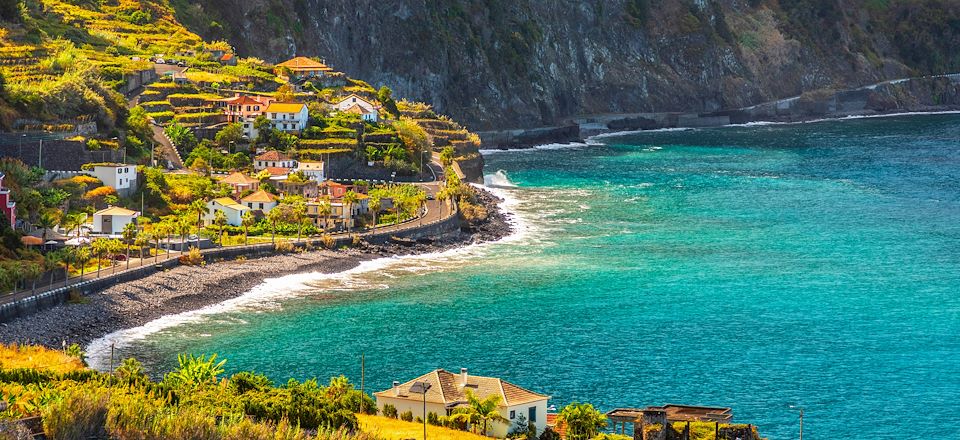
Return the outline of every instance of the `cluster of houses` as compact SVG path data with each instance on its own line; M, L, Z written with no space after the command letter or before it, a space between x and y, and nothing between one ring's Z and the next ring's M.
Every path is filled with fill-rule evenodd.
M361 185L351 185L325 180L324 171L324 163L319 161L297 161L278 151L269 151L257 156L254 160L254 169L259 172L265 171L270 174L269 181L281 197L261 189L261 180L237 171L219 180L232 188L232 196L215 199L208 202L209 213L203 218L207 225L211 224L217 211L223 212L229 225L240 226L244 214L250 212L257 218L262 218L279 205L282 196L300 196L306 200L307 215L316 226L329 229L348 228L354 227L357 219L369 212L369 198L366 194L368 187ZM330 215L321 215L320 198L330 200ZM355 192L357 201L352 203L344 203L344 196L351 191ZM388 200L381 202L381 209L391 209L392 203ZM295 173L303 176L307 179L291 179L290 175Z

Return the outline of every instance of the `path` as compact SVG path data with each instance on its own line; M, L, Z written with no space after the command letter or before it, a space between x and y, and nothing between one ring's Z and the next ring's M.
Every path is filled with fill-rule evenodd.
M158 125L151 117L150 122L151 130L153 134L153 141L160 150L163 159L175 169L183 169L184 165L175 147L164 134L163 127ZM166 72L176 72L181 73L187 69L184 67L179 67L175 65L155 64L154 66L155 70L159 76L163 76ZM128 99L128 107L131 108L139 104L141 95L145 89L141 87L133 92ZM166 164L161 163L160 166L166 169Z

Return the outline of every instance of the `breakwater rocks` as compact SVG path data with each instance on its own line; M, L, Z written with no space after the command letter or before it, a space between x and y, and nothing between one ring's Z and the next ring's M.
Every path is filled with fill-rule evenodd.
M895 80L849 90L820 89L789 98L742 108L704 113L669 112L595 115L571 119L561 126L534 129L481 132L482 148L522 148L551 143L581 142L589 137L605 133L673 128L701 128L758 122L799 122L819 119L879 115L897 113L945 111L960 110L960 74L945 75Z
M259 285L266 279L307 272L336 273L352 269L364 261L378 258L422 254L453 249L468 244L500 239L510 233L510 226L498 205L499 199L483 190L478 190L478 198L488 213L487 219L462 228L460 234L440 239L419 238L409 242L374 244L363 243L355 248L334 251L320 250L239 260L212 261L203 266L178 266L138 279L114 285L67 303L0 325L0 343L33 343L59 349L64 342L86 345L98 338L118 330L140 326L164 316L202 308L237 297Z

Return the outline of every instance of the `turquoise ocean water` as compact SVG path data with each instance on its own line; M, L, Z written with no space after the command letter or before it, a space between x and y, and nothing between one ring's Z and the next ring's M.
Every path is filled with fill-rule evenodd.
M960 403L960 115L925 115L798 124L655 132L608 137L577 147L487 154L487 173L516 215L518 233L506 240L437 255L374 261L346 274L331 276L305 274L273 280L229 304L112 335L91 347L95 363L102 363L104 341L119 341L122 355L136 355L155 371L172 366L177 352L218 353L233 371L252 368L279 380L344 374L359 382L361 353L365 353L367 389L381 389L438 367L499 376L553 396L553 405L586 400L605 410L615 407L678 403L732 406L737 421L756 423L771 440L797 438L797 415L789 405L806 407L805 432L810 438L960 438L954 419Z

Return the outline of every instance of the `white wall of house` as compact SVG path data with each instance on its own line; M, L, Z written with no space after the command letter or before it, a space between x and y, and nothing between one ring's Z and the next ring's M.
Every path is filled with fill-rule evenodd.
M223 211L227 219L227 224L233 226L240 226L242 221L242 216L245 211L239 210L219 204L216 200L212 200L207 203L208 213L204 215L203 219L204 225L209 225L213 223L214 218L216 211Z
M494 427L493 433L494 437L503 438L515 427L520 415L523 415L528 424L533 424L536 428L538 436L542 432L546 426L547 400L534 402L502 408L501 414L512 423L508 426L504 423ZM513 412L513 418L511 418L511 412Z
M276 200L272 202L242 202L242 204L246 206L252 210L261 210L264 214L268 213L279 204Z
M398 415L403 413L409 411L413 414L414 418L419 417L424 420L424 414L423 410L424 406L422 400L412 400L404 398L398 398L377 396L376 400L379 410L382 411L384 406L388 404L392 405L397 408ZM446 410L443 404L438 403L426 402L427 414L433 412L439 416L443 416L447 415Z
M276 129L287 132L298 132L304 130L306 127L308 119L308 111L306 106L302 106L300 111L297 113L290 113L270 112L266 115L270 120Z
M255 170L261 170L265 169L269 167L284 168L292 168L296 167L296 161L291 159L289 160L273 161L255 160L254 165Z
M117 190L118 194L122 196L127 196L135 191L137 184L137 177L136 166L130 165L125 165L121 166L95 166L92 172L94 176L101 180L104 185L112 187Z
M134 221L137 215L101 215L95 214L93 217L93 232L97 234L103 234L112 235L121 234L126 225Z

